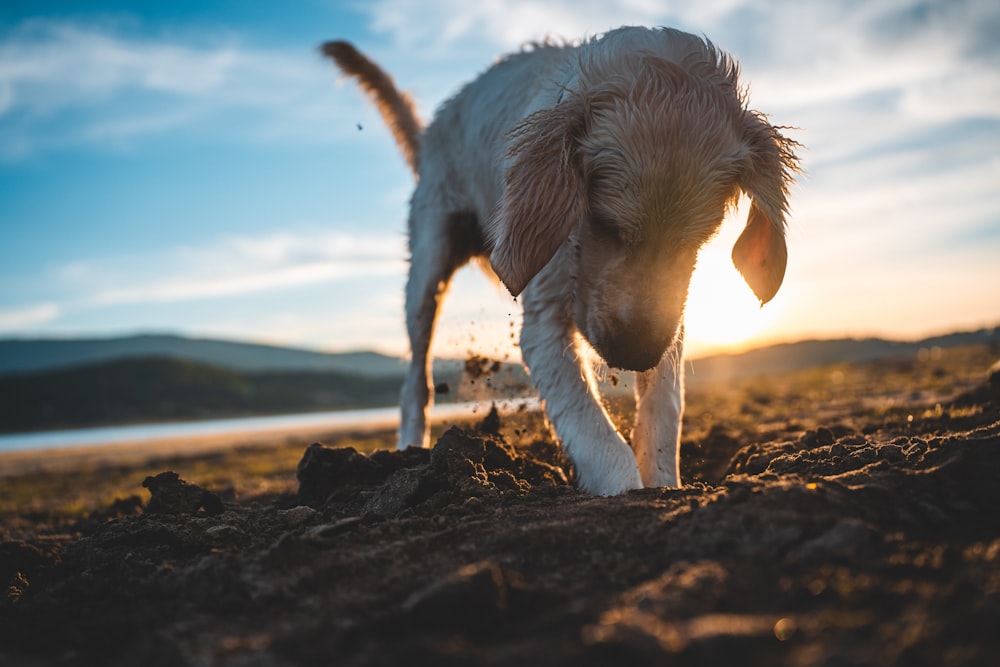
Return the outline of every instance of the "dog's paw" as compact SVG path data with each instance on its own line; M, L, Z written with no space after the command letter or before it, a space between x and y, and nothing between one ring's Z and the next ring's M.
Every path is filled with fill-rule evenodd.
M643 484L635 458L627 444L623 441L603 449L597 460L583 461L575 461L578 487L589 494L603 496L616 496L631 490L643 488Z
M632 490L643 488L643 485L637 473L634 477L630 476L627 478L612 478L606 475L599 479L595 480L585 480L581 479L579 482L579 488L589 494L600 496L616 496Z
M664 470L653 465L648 468L642 470L643 486L646 488L680 488L679 474L675 469Z

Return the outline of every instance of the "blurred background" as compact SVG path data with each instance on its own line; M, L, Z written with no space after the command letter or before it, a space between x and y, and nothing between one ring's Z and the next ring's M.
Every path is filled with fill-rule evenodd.
M729 252L747 214L742 205L701 258L691 290L687 326L690 357L798 339L873 336L903 340L997 325L1000 314L1000 4L983 0L772 1L704 0L699 2L384 0L282 3L206 2L4 2L0 23L0 339L81 338L166 333L296 347L318 351L373 350L396 357L408 354L401 306L406 267L405 222L412 179L376 112L316 51L324 39L349 38L413 94L424 117L500 55L534 39L589 37L624 24L668 25L704 35L739 59L752 104L801 144L804 173L791 194L788 273L778 297L761 309L730 263ZM471 268L464 269L445 304L436 343L438 355L460 358L473 353L515 360L520 306Z

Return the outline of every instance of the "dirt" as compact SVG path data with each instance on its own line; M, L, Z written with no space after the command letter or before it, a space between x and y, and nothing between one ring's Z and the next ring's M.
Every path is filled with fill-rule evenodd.
M684 488L641 490L613 498L588 497L572 486L572 471L543 429L491 414L480 427L451 428L428 450L362 452L313 444L297 466L298 492L242 499L204 489L167 471L146 480L150 498L124 498L57 534L48 530L8 532L0 547L0 664L35 665L602 665L995 665L1000 653L1000 380L964 385L949 376L927 373L938 384L873 407L890 390L875 379L899 375L902 394L915 368L869 365L816 389L744 393L735 416L722 420L693 404L683 454ZM810 401L812 391L835 391L843 400ZM865 377L876 396L860 396ZM722 412L722 393L710 409Z
M492 374L501 370L503 362L475 354L471 353L465 360L464 367L466 375L473 380L488 377Z

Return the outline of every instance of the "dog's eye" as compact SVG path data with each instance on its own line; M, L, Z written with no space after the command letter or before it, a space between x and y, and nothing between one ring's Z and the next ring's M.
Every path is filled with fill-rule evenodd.
M623 240L620 234L620 227L610 218L599 215L593 215L590 219L590 223L593 230L597 235L610 241L622 242Z

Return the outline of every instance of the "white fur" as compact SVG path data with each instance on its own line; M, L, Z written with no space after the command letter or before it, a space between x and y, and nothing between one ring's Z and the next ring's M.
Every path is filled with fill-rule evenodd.
M592 494L611 495L646 486L679 486L679 443L684 400L682 349L683 307L698 248L717 231L725 213L742 191L754 200L746 229L734 249L734 261L763 303L771 298L780 286L785 266L784 218L790 173L796 168L793 144L759 114L746 108L734 61L703 39L670 29L623 28L575 46L538 45L500 61L446 102L426 129L406 145L420 155L410 158L418 177L409 219L411 266L406 292L406 312L413 360L403 388L399 447L428 446L427 411L433 398L429 351L437 310L454 270L472 258L488 256L494 271L515 296L523 292L522 355L544 402L550 422L575 467L579 486ZM612 424L598 396L589 357L594 349L611 365L636 370L637 413L630 446ZM392 124L408 113L401 103L383 113Z

